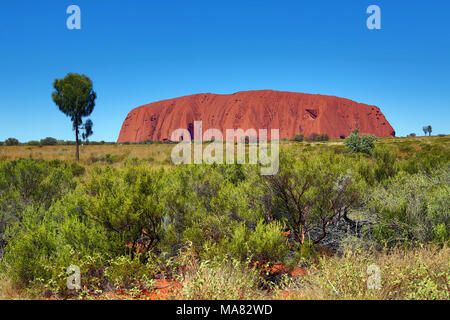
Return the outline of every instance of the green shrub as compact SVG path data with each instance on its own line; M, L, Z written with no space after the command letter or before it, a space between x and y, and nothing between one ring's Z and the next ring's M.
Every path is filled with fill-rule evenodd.
M4 143L5 143L6 146L14 146L19 145L19 141L15 138L9 138L7 139L6 139Z
M326 134L320 134L315 137L315 141L327 141L329 140L329 136Z
M356 204L360 197L362 187L356 174L352 173L352 162L344 156L331 153L322 153L297 156L293 153L282 153L280 157L280 169L277 175L263 177L263 184L266 189L267 197L271 200L270 215L284 222L293 233L297 242L301 244L305 242L307 233L315 229L320 229L319 235L311 240L315 243L322 241L327 234L327 230L332 223L347 210Z
M308 141L316 141L316 140L319 135L319 134L314 132L310 134L307 140Z
M350 151L355 152L359 152L369 154L371 154L373 149L375 145L376 137L375 137L371 135L365 135L361 137L358 130L354 130L351 135L346 138L345 139L344 143L345 145Z
M246 180L243 166L211 165L190 165L188 166L180 166L173 170L168 178L166 195L166 204L168 209L167 222L173 232L172 239L177 239L177 243L172 243L166 250L178 249L186 242L190 242L196 251L202 251L205 241L216 242L231 235L234 227L240 222L245 221L255 225L262 216L259 203L249 203L247 195L255 189L251 182Z
M57 145L57 141L56 139L51 137L46 137L48 138L42 139L40 140L40 144L44 146L48 146Z
M147 145L156 144L161 144L162 142L158 140L155 140L147 139L142 143L145 144L149 144Z
M283 235L283 226L278 222L266 223L261 219L254 229L248 227L244 224L240 224L235 227L231 236L223 239L220 243L214 244L208 253L207 259L211 259L215 256L227 256L244 261L251 259L264 263L271 262L285 262L289 251L289 245L286 239Z
M40 144L40 142L38 141L32 140L28 142L27 141L27 145L32 146L39 146Z
M104 274L107 281L111 282L116 289L130 288L144 284L147 287L153 284L152 278L156 275L157 271L150 262L142 263L140 255L131 256L130 254L112 259L107 263L109 264L105 269Z
M22 159L17 161L8 161L0 163L0 253L2 252L5 240L4 235L6 228L23 219L23 213L26 209L36 211L41 208L48 210L53 203L60 199L67 192L75 188L74 174L65 163L58 161L48 162Z
M256 226L254 231L249 233L248 243L247 247L249 248L247 255L253 257L256 261L275 262L285 262L289 249L289 245L282 232L284 228L279 222L266 223L261 219Z
M396 164L397 157L397 153L387 148L378 147L373 150L374 164L374 175L375 179L379 182L392 177L395 176L398 170Z
M294 138L294 141L301 142L304 140L304 135L302 134L296 134Z
M435 172L432 177L422 174L410 175L402 174L397 176L387 185L376 188L371 196L369 207L376 218L376 223L374 227L374 237L378 242L392 245L400 242L407 245L412 245L434 241L442 244L447 242L449 238L448 233L443 231L450 228L450 177L448 169Z
M378 182L375 177L374 166L372 159L371 159L364 155L360 155L362 156L354 160L354 164L355 170L358 174L369 186L373 186Z
M309 135L308 139L305 140L310 141L314 141L318 142L323 141L328 141L329 139L329 138L328 134L319 134L314 132Z
M71 163L67 164L68 168L71 172L73 176L80 176L84 174L86 170L83 166L78 164L78 163L74 161L75 162L69 162Z
M107 164L112 164L117 163L123 160L126 156L127 155L123 155L106 153L106 154L98 156L97 156L93 154L90 155L89 162L92 164L99 162L103 162Z
M421 172L429 174L438 168L443 168L449 163L450 159L450 153L446 147L439 145L431 145L422 145L422 148L418 151L416 151L406 159L401 161L398 165L400 170L406 171L407 173L414 174Z
M47 210L43 208L38 209L33 206L28 206L20 212L20 219L14 223L10 223L5 233L7 245L2 263L9 278L22 287L32 287L37 295L46 292L53 294L68 293L65 282L67 278L66 271L68 266L73 265L82 266L84 258L90 255L100 257L100 252L104 261L112 248L107 242L103 230L86 219L82 212L84 200L79 198L79 194L71 193L61 201L56 202ZM85 281L92 282L92 277L85 277Z
M115 254L122 254L126 252L126 245L130 245L132 253L139 245L145 252L157 245L162 233L161 225L164 209L164 205L160 198L162 188L161 184L163 171L149 171L141 167L127 167L123 172L107 166L105 169L95 168L91 174L91 178L82 188L86 201L85 213L88 218L96 222L104 228L108 240L115 248Z

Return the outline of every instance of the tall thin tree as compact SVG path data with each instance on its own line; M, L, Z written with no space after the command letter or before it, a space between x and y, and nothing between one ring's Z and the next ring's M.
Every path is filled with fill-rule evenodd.
M428 127L427 126L423 126L423 128L422 128L425 135L426 136L428 131Z
M83 122L82 118L89 116L92 112L95 106L96 93L93 90L93 85L91 80L87 76L74 73L68 73L64 79L55 79L53 86L55 90L52 94L52 98L55 103L63 113L70 117L73 124L73 130L75 131L76 143L76 160L79 161L79 132Z

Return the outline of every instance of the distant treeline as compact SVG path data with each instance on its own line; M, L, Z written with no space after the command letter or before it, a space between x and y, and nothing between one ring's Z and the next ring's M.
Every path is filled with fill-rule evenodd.
M39 140L33 140L26 142L20 142L18 139L14 138L9 138L4 141L0 141L0 145L13 146L21 145L36 146L41 146L64 145L76 145L76 141L64 140L58 140L54 138L50 137L47 137L47 138ZM107 144L108 145L115 144L115 142L95 141L88 141L84 142L84 144L89 145L103 145Z
M21 142L15 138L9 138L4 141L0 141L0 146L6 145L7 146L14 146L21 145L36 146L71 145L76 145L76 141L66 140L58 140L52 137L48 137L40 140L33 140L26 142ZM148 145L155 144L172 144L177 142L167 140L163 141L148 139L142 142L130 142L128 141L120 143L115 142L95 141L86 141L82 144L87 145L112 145L116 144L125 145L140 145L144 144ZM312 133L309 137L305 138L304 134L298 134L292 139L285 138L280 140L287 141L293 141L300 142L304 141L309 142L315 142L328 141L330 137L326 134L322 134ZM445 134L439 134L438 137L445 137ZM414 137L416 134L411 134L407 137ZM213 141L203 141L203 143L209 143Z

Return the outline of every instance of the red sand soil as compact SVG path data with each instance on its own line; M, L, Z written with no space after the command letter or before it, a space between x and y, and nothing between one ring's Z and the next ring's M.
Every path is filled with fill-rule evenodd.
M279 129L280 138L293 138L297 134L302 133L307 137L313 133L328 134L331 139L346 137L357 127L362 134L372 134L379 137L395 136L395 132L378 107L360 103L350 100L333 96L265 90L258 91L248 91L225 95L208 93L191 95L152 103L135 108L127 116L123 123L117 142L142 142L148 139L153 140L170 140L172 132L176 129L183 128L192 131L193 122L202 120L203 132L210 128L219 129L224 135L227 129L268 129L270 134L270 129Z
M137 295L132 295L124 290L120 290L108 292L102 295L97 297L91 296L90 298L101 300L165 300L182 299L180 292L181 288L181 284L177 281L173 281L164 279L155 279L154 289L144 289L140 291Z
M156 281L155 286L157 288L149 292L145 293L146 299L153 300L158 300L177 299L181 299L180 290L182 285L178 282L161 279Z
M304 276L308 275L306 269L298 267L293 267L295 268L290 269L286 266L281 264L276 264L272 266L267 270L272 274L287 274L292 277Z

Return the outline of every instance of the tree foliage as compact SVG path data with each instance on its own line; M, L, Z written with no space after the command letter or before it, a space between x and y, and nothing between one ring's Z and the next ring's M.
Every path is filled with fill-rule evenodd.
M10 146L14 146L19 145L19 143L18 139L14 138L9 138L7 139L6 139L4 143L6 144L4 145Z
M91 119L87 119L84 124L83 127L84 131L82 134L82 139L88 142L88 138L93 134L93 123Z
M48 137L44 139L41 139L40 144L41 145L45 146L45 145L49 146L58 144L56 139L51 137Z

